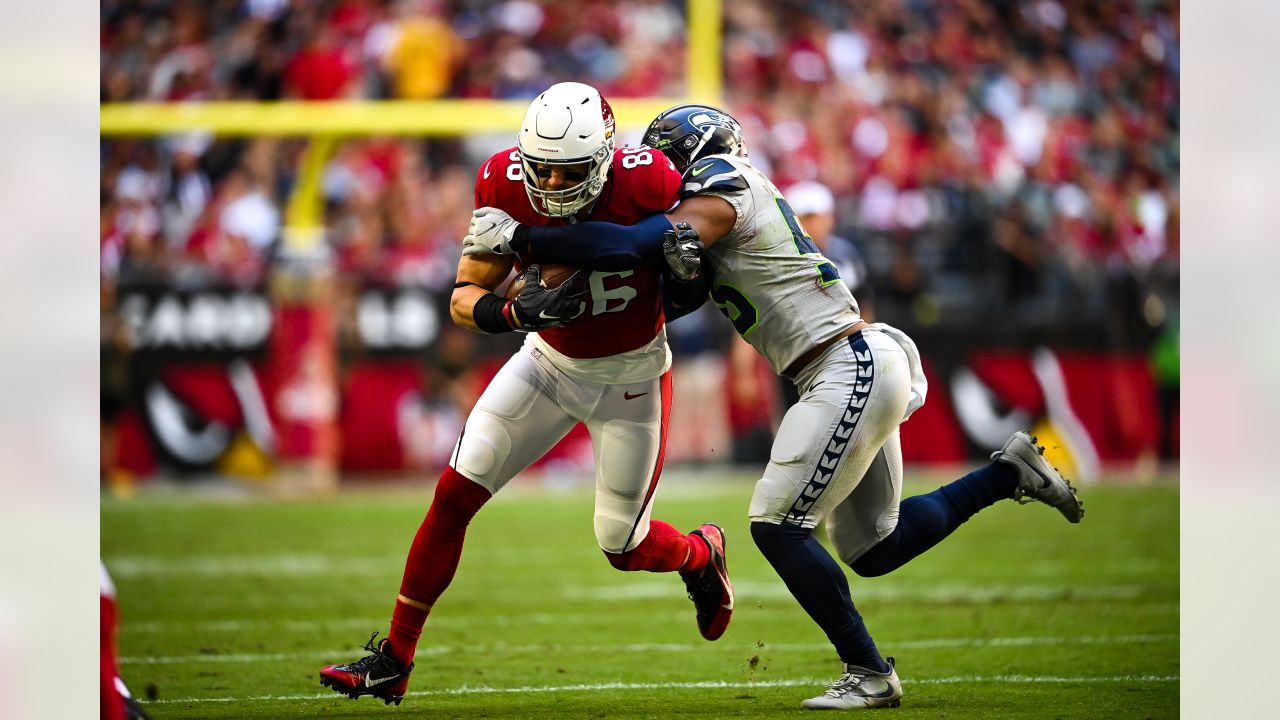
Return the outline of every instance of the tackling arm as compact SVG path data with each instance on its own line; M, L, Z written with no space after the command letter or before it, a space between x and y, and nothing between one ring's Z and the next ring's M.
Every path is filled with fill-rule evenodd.
M516 252L527 252L541 261L572 265L585 269L610 272L632 269L661 256L663 234L672 227L664 215L658 214L647 218L632 226L624 226L605 222L591 221L562 226L538 226L520 225L515 229L510 246Z
M698 278L687 281L679 280L671 276L669 272L664 272L661 276L663 285L662 296L664 307L664 316L667 322L671 322L695 311L705 302L710 288L710 277L708 273L704 273Z
M737 219L736 210L728 201L716 196L695 196L686 199L666 215L672 225L682 222L688 223L702 243L704 248L709 248L732 231Z
M713 196L695 196L687 199L667 214L651 216L632 226L593 221L560 226L535 226L519 225L515 230L509 247L516 252L529 251L541 261L573 265L591 270L614 271L630 269L661 255L664 236L677 222L688 222L707 248L732 230L736 219L736 210L726 200Z

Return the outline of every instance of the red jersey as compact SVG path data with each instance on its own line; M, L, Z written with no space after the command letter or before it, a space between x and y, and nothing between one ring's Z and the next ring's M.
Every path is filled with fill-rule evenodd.
M590 276L586 312L565 327L540 330L538 335L556 351L573 358L602 358L637 349L653 341L665 322L657 268L645 264L632 270L617 272L593 272ZM601 193L588 214L577 219L631 225L647 217L670 209L677 200L682 176L661 152L644 146L615 149L612 165ZM525 190L518 152L514 147L494 155L481 166L476 179L475 208L487 206L503 210L521 223L529 225L560 225L569 223L567 219L543 216L533 209ZM522 257L523 262L534 263L537 257Z

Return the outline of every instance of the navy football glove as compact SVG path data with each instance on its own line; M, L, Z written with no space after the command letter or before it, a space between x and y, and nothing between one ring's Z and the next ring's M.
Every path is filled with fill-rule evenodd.
M517 330L532 331L563 326L583 313L587 305L581 300L588 293L581 271L577 271L556 288L546 288L541 283L541 267L537 264L531 264L524 273L525 284L517 298L511 302L511 310L518 323Z
M686 222L678 222L673 230L668 230L664 233L663 248L664 256L674 278L683 281L690 281L699 277L701 270L701 259L704 247L697 232Z

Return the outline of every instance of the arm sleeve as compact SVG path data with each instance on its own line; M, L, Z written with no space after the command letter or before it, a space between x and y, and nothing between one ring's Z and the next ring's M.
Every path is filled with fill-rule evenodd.
M708 272L704 273L694 280L688 281L680 281L671 276L669 272L663 272L661 276L662 280L662 293L664 313L667 322L671 322L695 311L705 302L711 284Z
M594 221L561 226L535 226L519 225L510 245L520 253L528 252L540 261L573 265L581 268L608 272L632 269L661 257L664 233L673 227L665 215L659 214L647 218L632 226L626 226Z

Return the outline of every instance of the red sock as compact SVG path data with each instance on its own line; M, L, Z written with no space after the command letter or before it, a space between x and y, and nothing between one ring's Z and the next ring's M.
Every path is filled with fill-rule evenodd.
M114 598L104 593L100 597L100 695L101 717L105 720L124 720L125 714L123 699L116 687L115 680L117 675L115 641L117 614Z
M408 556L400 590L392 617L389 636L393 654L405 665L412 661L424 625L433 605L451 582L459 563L467 526L472 518L491 496L489 490L465 477L451 467L447 467L438 482L432 504L412 543Z
M669 572L673 571L690 572L703 568L709 560L710 552L705 542L696 536L684 534L668 523L658 520L651 520L649 533L638 546L627 552L619 554L605 553L614 568L627 571Z

